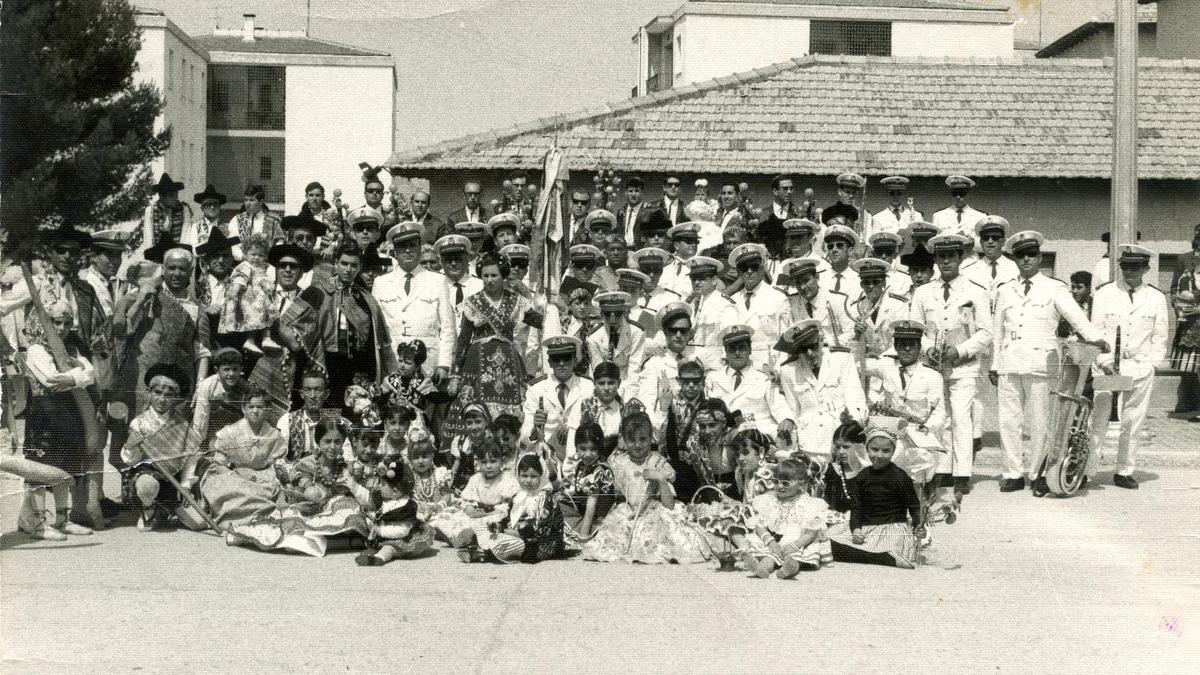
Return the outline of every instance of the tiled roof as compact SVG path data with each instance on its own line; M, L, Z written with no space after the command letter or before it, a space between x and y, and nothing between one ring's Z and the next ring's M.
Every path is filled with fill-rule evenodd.
M243 41L240 36L200 35L192 38L209 52L259 53L266 54L295 54L329 56L389 56L384 52L364 49L309 37L281 37L259 36L252 42Z
M1064 52L1090 36L1106 28L1111 30L1114 24L1114 14L1109 11L1096 16L1060 37L1036 52L1037 58L1046 58L1055 56ZM1136 15L1139 24L1157 24L1157 5L1138 5Z
M537 168L556 134L572 169L591 169L601 157L623 170L764 174L788 172L821 175L851 170L870 175L940 176L955 173L977 176L1104 177L1110 176L1113 73L1110 62L1070 59L990 61L899 60L882 58L808 56L753 71L610 104L591 111L548 119L394 154L388 165L402 172L426 169ZM1200 61L1162 61L1143 58L1140 70L1139 173L1142 178L1200 179Z

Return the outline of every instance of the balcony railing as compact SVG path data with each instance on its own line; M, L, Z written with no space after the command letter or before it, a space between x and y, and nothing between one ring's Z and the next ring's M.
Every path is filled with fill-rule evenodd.
M227 111L219 112L210 110L208 117L208 127L214 129L285 130L285 112L244 110L240 111Z

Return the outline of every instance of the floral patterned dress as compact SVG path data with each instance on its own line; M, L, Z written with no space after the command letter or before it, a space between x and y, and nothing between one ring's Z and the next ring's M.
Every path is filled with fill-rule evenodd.
M499 414L507 413L520 417L525 393L525 372L523 348L515 344L515 332L518 324L529 321L529 302L514 292L506 291L498 303L494 303L482 291L467 298L462 305L462 322L456 346L455 372L461 381L457 399L451 405L443 426L443 434L450 436L465 432L461 412L467 406L473 403L482 403L487 407L493 420Z
M235 268L226 291L224 305L218 325L218 332L223 333L243 332L267 328L278 319L274 282L266 268L258 268L248 262L242 262ZM234 289L243 288L240 294Z
M565 476L562 489L558 496L569 534L573 536L586 511L588 499L593 496L598 496L594 522L598 524L612 507L615 500L614 476L612 470L607 464L596 462L589 465L575 465L570 473Z
M682 504L677 502L671 510L662 505L650 482L642 476L647 468L666 471L674 479L674 473L665 457L653 451L642 463L635 463L626 453L619 454L610 460L615 489L625 500L610 512L595 535L583 548L582 555L585 559L607 562L635 562L657 564L675 563L690 564L703 562L711 557L711 548L702 532L691 523Z
M752 530L765 529L780 546L783 557L794 559L811 570L833 562L832 550L827 531L827 526L831 516L827 503L819 498L801 494L786 502L781 502L773 491L755 497L751 506L753 513L746 525ZM778 566L784 562L767 547L769 543L752 531L748 536L751 552L756 557L772 559ZM807 534L815 535L813 541L804 546L800 545L798 539Z

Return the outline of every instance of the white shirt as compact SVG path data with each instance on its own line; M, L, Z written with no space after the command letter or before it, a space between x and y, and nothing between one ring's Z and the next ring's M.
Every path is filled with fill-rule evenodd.
M1169 326L1169 311L1166 296L1154 286L1143 283L1135 290L1131 291L1126 283L1122 281L1108 283L1097 290L1093 300L1093 321L1107 343L1115 349L1118 329L1120 330L1120 359L1119 374L1137 378L1153 376L1155 366L1167 357ZM1100 365L1112 365L1116 356L1114 352L1098 355L1092 372L1101 374Z
M989 260L985 257L979 257L963 264L960 270L961 275L983 287L987 290L992 311L996 309L996 300L999 287L1006 282L1016 279L1019 275L1019 270L1015 262L1004 256L1002 256L995 261Z
M734 303L741 308L747 325L754 329L752 340L752 358L757 363L771 363L776 356L772 351L779 337L789 324L790 306L786 295L764 281L760 283L751 294L744 288L732 296ZM750 295L749 308L746 302L747 295Z
M976 357L991 345L993 320L987 291L983 287L967 279L961 273L952 281L932 281L916 289L910 308L911 317L926 325L925 347L931 347L942 339L945 345L954 346L961 356L972 360L955 367L949 376L950 380L966 377L977 377L979 370L979 361ZM947 282L949 285L949 300L945 299Z
M933 213L932 224L938 227L940 234L956 233L975 239L975 227L978 222L986 218L987 214L977 210L968 205L960 211L952 206Z
M912 223L923 219L923 215L919 210L911 209L904 205L898 208L899 217L893 209L890 205L871 216L871 230L865 234L868 237L879 232L887 232L896 233L909 227Z
M671 290L683 299L691 295L693 289L689 274L691 269L685 264L684 259L674 256L668 261L659 280L658 287Z
M1023 374L1046 375L1047 354L1058 347L1056 332L1060 320L1065 318L1086 341L1098 341L1103 335L1090 321L1070 293L1069 288L1064 282L1038 273L1029 279L1030 289L1027 294L1024 289L1025 280L1020 277L1002 285L999 289L992 333L994 359L992 368L1000 374Z
M834 430L841 424L840 417L842 412L847 411L850 417L861 423L865 422L868 410L862 385L853 357L848 353L824 350L819 375L815 375L802 358L779 367L780 386L790 410L790 418L796 422L798 437L806 453L829 457Z
M853 300L859 297L862 291L858 273L852 268L848 266L840 273L829 267L819 272L819 283L822 288L828 291L835 291L843 293Z
M427 367L450 367L453 359L454 344L459 323L446 277L418 265L411 273L410 290L406 295L404 290L407 273L399 267L376 278L372 288L372 295L378 303L393 343L418 339L425 343L427 351Z
M573 375L565 383L567 387L565 396L566 407L560 403L558 392L559 381L553 376L544 376L535 381L528 387L523 404L523 421L520 438L528 440L534 428L534 417L540 406L546 411L547 419L543 432L543 439L550 444L560 428L565 425L572 411L580 405L583 400L593 396L594 386L590 379ZM560 449L565 452L565 447Z
M753 360L741 371L741 383L737 382L736 372L723 358L719 367L706 373L706 394L723 400L731 412L738 411L760 431L774 438L779 423L793 416L784 396L772 381Z

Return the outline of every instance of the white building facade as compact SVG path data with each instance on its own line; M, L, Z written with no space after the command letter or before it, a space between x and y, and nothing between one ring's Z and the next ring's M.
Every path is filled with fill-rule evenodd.
M185 184L185 196L202 190L209 182L228 197L227 212L237 209L246 186L262 185L270 209L294 214L303 202L305 185L314 180L324 183L329 198L335 188L343 188L348 204L357 205L362 200L360 161L378 165L386 160L393 149L396 82L392 57L387 54L309 37L302 32L267 31L255 26L255 16L247 13L241 30L215 30L211 35L189 36L157 10L140 10L137 19L142 31L142 47L138 56L138 77L157 86L166 103L157 128L172 128L171 146L153 167L156 175L164 171Z
M940 0L777 0L757 2L744 0L693 0L682 4L674 14L655 18L632 36L640 57L636 93L642 95L751 70L811 54L836 54L895 57L1012 58L1015 26L1005 6Z

